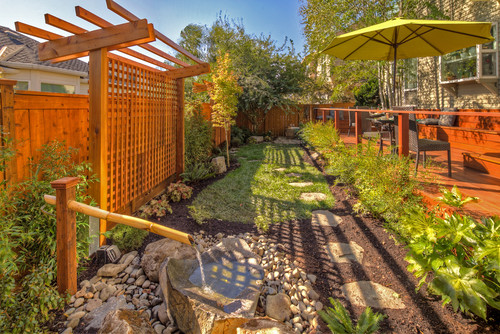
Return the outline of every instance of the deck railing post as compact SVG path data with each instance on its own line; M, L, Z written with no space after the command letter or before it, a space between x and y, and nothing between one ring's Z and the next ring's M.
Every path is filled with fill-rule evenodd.
M325 123L326 121L326 116L325 118L326 114L326 112L323 108L322 113L322 122Z
M52 188L56 189L56 225L57 229L56 233L57 243L57 283L59 293L63 293L68 292L72 295L76 293L77 289L77 266L76 261L77 257L76 248L76 213L68 208L68 201L75 200L76 194L76 186L81 180L75 177L66 177L52 182L51 183Z
M340 117L339 112L338 110L334 110L334 116L335 128L338 132L339 131L339 127Z
M362 141L362 139L361 139L363 131L362 130L361 111L356 110L355 113L355 128L356 144L360 144Z
M398 136L399 150L399 155L400 157L409 155L409 114L404 114L400 113L397 115L398 119L398 134L395 134Z

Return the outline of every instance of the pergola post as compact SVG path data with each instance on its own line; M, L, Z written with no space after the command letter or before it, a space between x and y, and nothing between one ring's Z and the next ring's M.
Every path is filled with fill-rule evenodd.
M100 208L106 210L107 206L107 133L108 129L107 122L108 98L108 64L107 49L103 48L96 50L90 51L89 58L89 157L94 172L99 180L90 186L90 195L98 204ZM105 237L101 234L107 231L106 220L100 220L100 240L99 245L105 245Z
M184 79L176 79L177 89L177 113L176 136L177 140L176 145L176 173L177 179L180 179L180 174L184 173L184 152L185 148L184 139Z

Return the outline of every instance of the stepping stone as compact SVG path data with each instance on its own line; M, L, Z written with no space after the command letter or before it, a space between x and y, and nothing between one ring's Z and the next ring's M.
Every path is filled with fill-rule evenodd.
M313 182L291 182L293 183L287 183L291 186L296 187L305 187L313 185Z
M319 153L315 152L314 151L311 155L311 158L315 160L320 157Z
M325 194L321 193L303 193L300 195L300 199L306 201L319 201L324 200L328 197Z
M277 168L273 170L279 172L283 172L287 169L285 168Z
M342 286L341 289L346 298L353 304L359 306L364 307L368 306L376 308L389 309L404 309L405 306L400 297L395 291L391 289L370 281L359 281L357 282L349 283Z
M325 210L317 210L312 212L312 219L311 223L314 225L325 226L329 226L334 227L338 226L342 219L340 216L335 215L329 211Z
M354 242L350 242L349 244L345 243L328 243L325 247L326 251L333 263L344 263L357 262L362 263L364 250L361 246Z
M297 173L290 173L285 175L288 177L302 177L302 175Z

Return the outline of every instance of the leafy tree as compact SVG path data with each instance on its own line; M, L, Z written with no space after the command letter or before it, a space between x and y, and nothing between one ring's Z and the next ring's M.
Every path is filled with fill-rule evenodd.
M229 153L229 142L227 134L230 130L231 126L235 124L235 119L238 101L238 95L242 93L242 88L238 85L236 76L231 66L231 60L228 52L223 55L219 54L217 61L217 65L213 74L213 83L209 85L208 93L213 101L212 108L214 112L212 115L212 123L216 126L223 127L225 131L226 147L227 163L228 167L230 166Z
M230 52L232 60L233 69L238 78L238 84L244 89L238 100L238 112L244 113L249 119L256 129L264 118L265 114L274 107L282 107L286 108L297 103L308 79L305 72L305 68L294 48L292 41L285 40L283 44L279 45L269 36L262 35L258 36L247 34L243 25L240 21L231 20L226 17L219 16L217 20L209 27L203 26L189 25L182 31L180 43L187 50L199 56L201 60L208 61L213 67L217 60L217 55L219 51L223 53Z
M356 105L361 106L370 106L375 107L380 104L379 91L379 86L378 81L376 77L372 77L366 82L354 91L354 96L356 101Z

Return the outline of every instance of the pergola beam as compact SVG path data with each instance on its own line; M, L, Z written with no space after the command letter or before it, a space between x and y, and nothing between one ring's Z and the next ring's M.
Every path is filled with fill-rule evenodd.
M75 25L71 23L56 17L50 14L45 14L45 22L48 24L71 33L74 34L80 34L88 32L87 30ZM175 67L169 65L155 59L142 54L136 51L126 48L120 49L118 51L152 64L166 69L175 69Z
M167 37L159 32L160 31L155 30L155 34L157 38L161 41L192 60L201 65L203 62L195 56ZM106 0L107 5L108 9L109 9L128 21L134 21L138 20L138 17L131 13L127 10L112 0Z
M113 24L105 20L93 13L87 10L80 6L75 6L75 11L77 16L101 28L109 27L113 26ZM167 60L184 67L190 66L190 64L184 62L155 47L148 44L140 45L140 47L153 53ZM170 66L170 69L174 69L174 67Z
M143 43L147 43L155 40L153 24L147 24L147 20L140 20L84 33L52 40L39 45L39 56L40 60L51 60L57 61L73 59L81 56L75 56L85 51L105 48L109 51Z
M177 79L195 76L203 74L210 73L210 65L207 63L202 63L200 64L194 65L189 67L176 69L166 72L166 76L171 79Z

